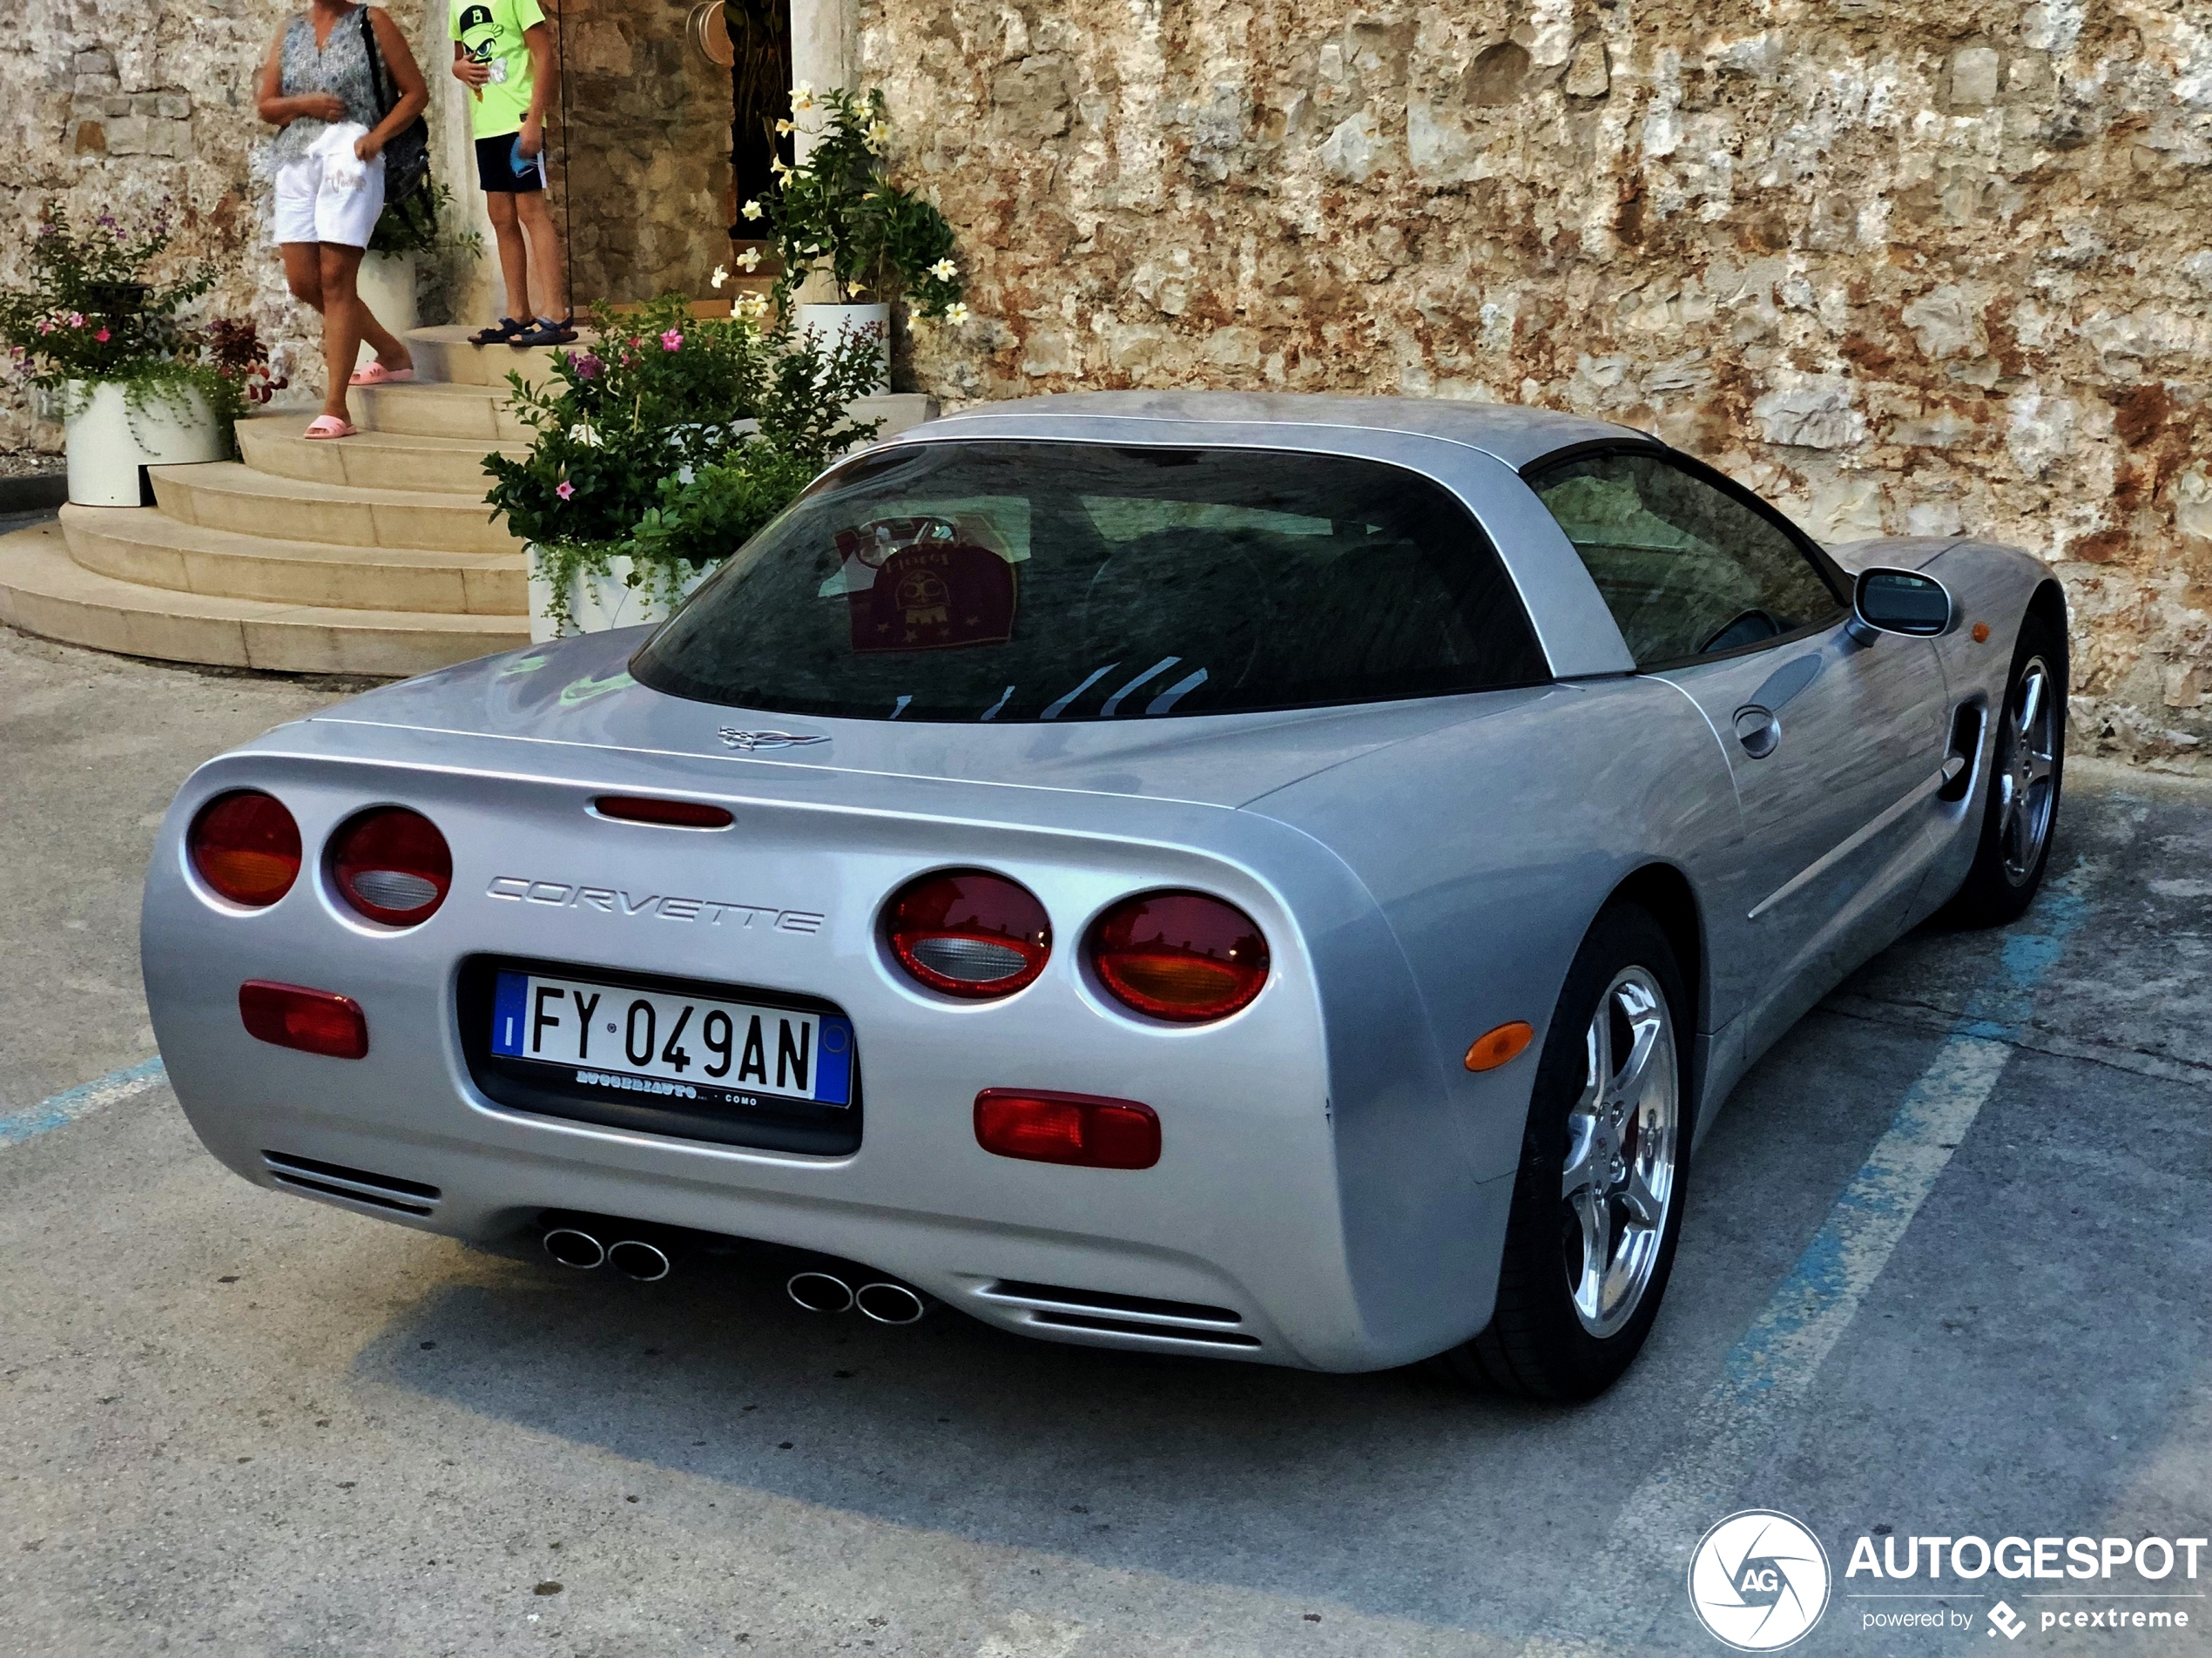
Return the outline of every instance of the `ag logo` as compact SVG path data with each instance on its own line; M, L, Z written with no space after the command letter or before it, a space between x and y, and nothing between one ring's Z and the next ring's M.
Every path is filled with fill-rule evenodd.
M1750 1510L1730 1516L1712 1527L1701 1540L1691 1560L1688 1587L1692 1607L1710 1634L1742 1652L1770 1652L1790 1646L1808 1633L1824 1613L1830 1594L1831 1571L1824 1548L1816 1537L1796 1520L1772 1511Z

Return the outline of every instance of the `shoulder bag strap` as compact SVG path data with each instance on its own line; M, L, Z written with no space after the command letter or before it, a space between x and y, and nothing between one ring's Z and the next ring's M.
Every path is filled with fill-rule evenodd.
M360 7L361 32L380 123L396 105L398 99L396 91L376 43L370 6L365 3Z

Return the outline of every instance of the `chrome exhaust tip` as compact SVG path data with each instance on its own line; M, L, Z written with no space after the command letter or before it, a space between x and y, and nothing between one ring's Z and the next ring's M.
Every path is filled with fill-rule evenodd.
M860 1287L853 1300L864 1316L875 1322L888 1325L907 1325L918 1322L926 1315L927 1304L919 1292L906 1285L890 1282L873 1282Z
M853 1290L844 1279L826 1272L811 1270L796 1273L786 1282L786 1293L794 1303L810 1311L840 1313L848 1311L856 1304Z
M632 1280L642 1283L656 1282L669 1277L673 1266L669 1256L657 1245L637 1239L624 1239L615 1243L606 1250L606 1262L615 1270Z
M595 1236L577 1229L563 1227L550 1230L543 1235L542 1243L547 1254L561 1264L580 1270L596 1269L608 1258L608 1251Z

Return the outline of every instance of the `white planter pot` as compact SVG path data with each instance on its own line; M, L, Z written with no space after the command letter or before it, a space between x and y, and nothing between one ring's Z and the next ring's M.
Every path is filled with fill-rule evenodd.
M887 304L800 303L796 307L798 332L828 345L872 327L877 331L880 367L877 381L870 389L871 395L889 391L890 347L890 307Z
M77 412L65 417L69 501L77 505L136 507L142 503L140 468L146 465L206 462L227 458L226 436L198 392L188 388L150 396L132 408L124 387L114 382L71 382L64 406Z
M658 586L631 587L627 581L634 568L631 559L619 554L609 561L609 574L603 576L580 570L570 578L568 598L576 631L586 633L661 622L672 612L663 602ZM532 641L540 644L560 636L551 610L554 586L545 573L540 550L534 543L529 549L529 590ZM718 567L711 567L696 571L682 586L681 593L687 596Z
M402 339L415 325L415 255L412 253L392 254L367 253L361 264L357 281L358 296L383 327ZM365 365L374 359L375 353L364 339L361 346L356 367Z

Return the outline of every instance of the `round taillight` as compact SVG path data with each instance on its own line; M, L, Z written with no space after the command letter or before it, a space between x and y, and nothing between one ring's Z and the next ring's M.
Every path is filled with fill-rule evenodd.
M370 920L390 925L411 926L425 920L438 908L449 888L453 869L446 839L426 817L405 808L382 807L361 814L344 824L333 839L330 850L331 877L350 907Z
M288 810L274 798L259 791L239 791L223 794L200 809L187 832L187 848L192 866L206 885L225 899L246 907L265 907L281 899L296 880L301 863L301 843L296 823Z
M1101 916L1089 932L1089 960L1101 982L1116 999L1140 1014L1180 1023L1222 1019L1248 1004L1264 985L1270 968L1270 952L1257 924L1240 910L1223 900L1197 893L1170 891L1148 893L1121 901Z
M920 984L947 994L968 998L1000 997L1024 988L1042 973L1050 953L1051 930L1044 907L1028 890L1005 877L973 870L941 873L920 878L897 892L885 910L887 940L902 967Z

